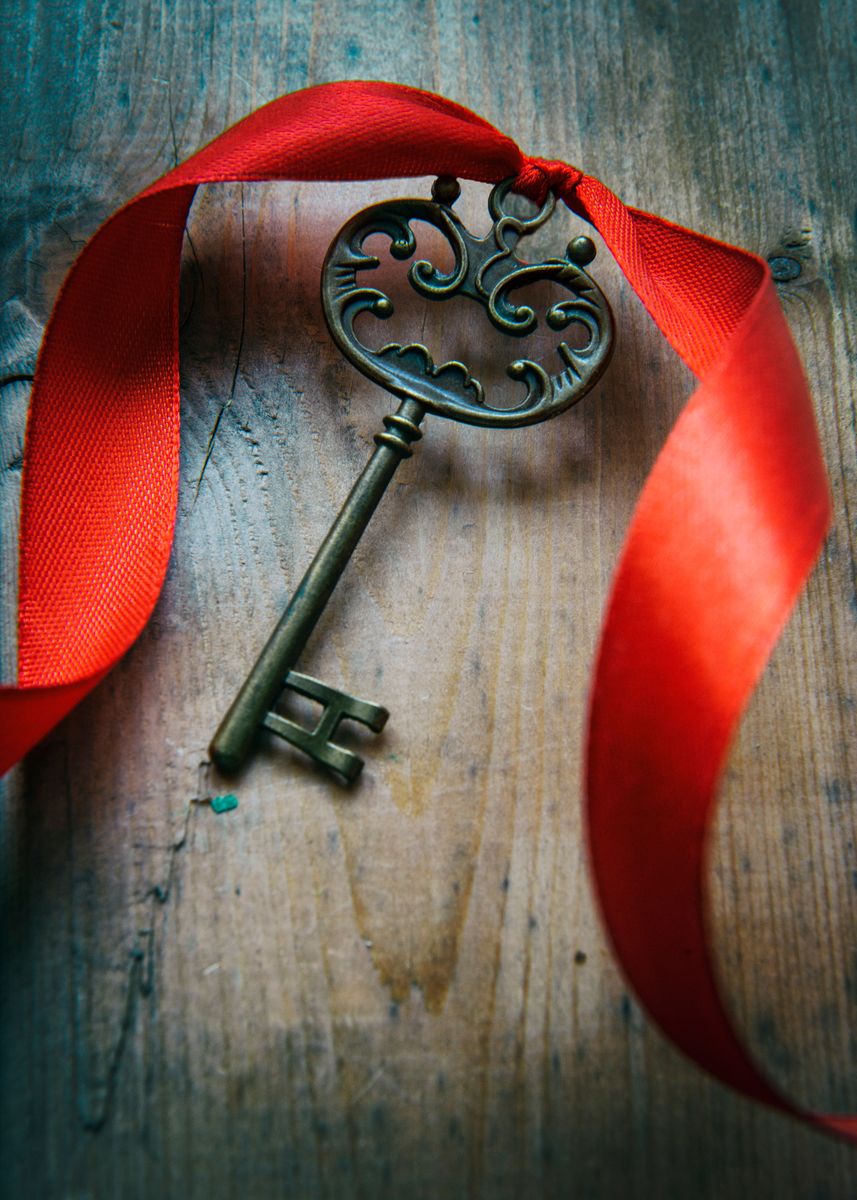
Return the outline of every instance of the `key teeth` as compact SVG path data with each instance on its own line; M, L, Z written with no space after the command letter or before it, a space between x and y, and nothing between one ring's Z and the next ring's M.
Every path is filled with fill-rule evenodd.
M262 722L264 728L282 738L336 774L347 784L355 783L365 765L361 757L332 741L340 722L345 719L355 720L377 733L381 732L390 716L388 710L382 706L355 697L331 687L312 677L291 671L285 680L284 688L322 704L323 710L314 730L310 731L276 712L268 712Z
M352 713L345 714L346 718L358 720L370 729L373 733L380 733L384 728L389 718L389 711L384 707L366 702L358 702L365 703L373 710L372 713L364 718L360 718Z
M336 756L339 766L332 761L324 763L327 767L342 779L347 785L353 785L361 774L364 766L364 760L358 755L329 743L328 748L332 751L340 751Z

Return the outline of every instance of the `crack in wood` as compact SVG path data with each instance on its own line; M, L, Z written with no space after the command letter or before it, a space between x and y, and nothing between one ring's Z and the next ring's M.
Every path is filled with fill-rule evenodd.
M228 398L220 407L210 434L200 472L196 482L193 503L196 503L207 467L213 451L214 445L224 414L233 405L245 335L247 302L247 272L245 206L244 186L242 182L240 189L241 224L242 244L242 298L241 319L238 344Z
M138 930L138 937L144 939L144 944L136 946L129 952L130 963L121 1020L102 1085L91 1089L101 1091L101 1097L94 1112L88 1110L94 1107L78 1093L78 1110L83 1129L95 1135L104 1129L114 1108L120 1072L129 1040L136 1026L139 999L148 1000L152 1011L156 1006L155 967L156 957L162 946L166 927L166 913L161 914L160 937L156 938L156 920L158 908L165 908L172 895L177 868L178 857L187 845L192 814L197 806L206 805L210 800L199 787L197 795L188 800L179 836L170 844L166 879L163 884L155 884L147 890L143 899L150 901L148 924ZM209 762L201 762L199 769L200 784L205 778L210 766ZM80 1034L76 1011L75 1016L75 1035L79 1044Z

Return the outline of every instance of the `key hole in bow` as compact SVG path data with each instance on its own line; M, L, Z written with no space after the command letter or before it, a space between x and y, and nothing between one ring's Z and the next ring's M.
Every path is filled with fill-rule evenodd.
M559 373L566 365L556 348L563 340L573 349L583 349L590 341L590 331L584 323L573 321L561 331L551 330L544 317L555 302L574 298L568 290L548 280L513 290L514 301L532 306L539 324L526 337L511 337L495 327L482 304L460 294L439 302L424 298L412 288L406 276L412 262L422 257L446 273L452 269L454 262L452 250L440 233L431 226L417 220L411 223L418 242L415 255L406 261L396 260L389 254L389 238L383 234L371 235L364 244L364 250L380 259L379 268L358 272L358 281L384 292L394 304L394 314L384 321L365 311L355 319L355 332L366 347L374 351L391 342L425 344L436 365L453 360L462 361L483 385L493 407L512 408L522 399L522 385L508 378L505 367L520 357L534 360L551 373ZM520 249L526 261L526 241Z

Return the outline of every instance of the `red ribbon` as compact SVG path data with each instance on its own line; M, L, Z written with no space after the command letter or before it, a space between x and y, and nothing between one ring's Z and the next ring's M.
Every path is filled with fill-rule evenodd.
M177 499L179 420L177 299L180 255L186 218L197 184L217 181L370 179L444 173L489 182L516 174L518 189L538 199L550 189L598 229L663 333L702 381L651 472L632 522L608 608L591 695L587 782L591 859L608 930L631 985L667 1035L708 1072L747 1095L857 1141L857 1117L803 1113L765 1080L741 1046L720 1001L706 938L703 885L704 841L715 787L736 722L820 548L829 520L829 498L806 383L764 263L756 257L622 204L603 184L565 163L525 157L514 143L478 116L435 95L392 84L334 83L285 96L248 116L130 202L97 231L75 263L56 302L41 350L28 419L22 495L18 686L0 690L0 769L16 761L96 685L139 635L159 595L170 551Z

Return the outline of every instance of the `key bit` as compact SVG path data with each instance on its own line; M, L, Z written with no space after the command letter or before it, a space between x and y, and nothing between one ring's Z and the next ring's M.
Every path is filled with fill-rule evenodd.
M267 712L261 724L336 773L347 783L354 783L365 763L357 754L337 745L332 741L342 720L347 718L361 723L376 733L381 732L389 716L386 708L339 691L309 676L290 671L285 681L285 687L299 695L321 703L324 709L315 729L309 731L275 711Z

